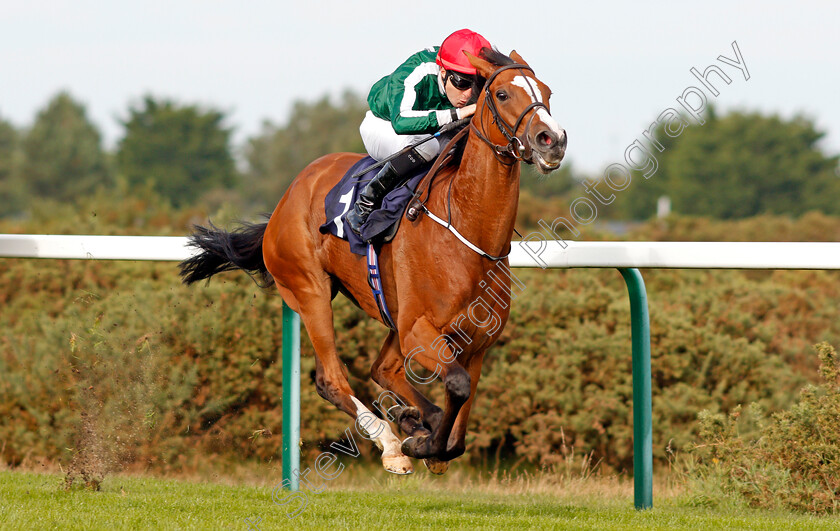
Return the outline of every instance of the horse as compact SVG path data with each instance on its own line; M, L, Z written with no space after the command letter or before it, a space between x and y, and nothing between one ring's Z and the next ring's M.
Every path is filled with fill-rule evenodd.
M331 302L340 291L369 316L386 325L368 285L366 257L351 253L347 242L318 230L325 221L324 203L326 195L362 154L342 153L326 155L306 166L291 184L266 223L245 224L231 233L214 227L196 227L190 242L200 253L181 263L181 276L187 285L225 271L243 269L266 286L275 285L285 303L299 314L316 353L315 387L319 395L364 425L364 429L381 450L384 469L400 475L414 472L411 458L422 459L433 474L445 473L450 461L464 454L467 425L486 351L498 339L510 314L511 276L493 275L493 267L506 267L519 198L520 160L533 165L546 176L558 168L566 152L566 133L550 114L549 99L551 92L515 50L508 57L497 50L485 48L476 56L466 54L485 82L479 93L459 164L443 167L428 186L416 220L403 219L393 240L380 248L381 285L396 329L391 328L371 369L371 378L394 398L395 404L386 414L407 436L401 443L388 422L376 416L354 396L336 347ZM444 408L432 403L413 383L427 383L416 375L417 365L442 379L445 395ZM493 277L497 286L493 291L483 279Z

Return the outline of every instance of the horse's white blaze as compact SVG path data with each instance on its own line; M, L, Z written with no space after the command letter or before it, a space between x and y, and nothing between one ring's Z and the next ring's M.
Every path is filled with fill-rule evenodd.
M543 103L542 93L537 89L538 85L534 79L526 76L517 76L513 78L512 84L521 88L524 90L533 103L539 102Z
M526 76L517 76L512 80L512 84L523 89L528 97L531 99L532 103L538 102L543 103L542 93L538 89L538 85L534 79ZM542 122L546 124L558 137L562 137L563 132L556 120L549 114L545 108L540 108L535 112Z
M357 399L353 395L349 396L356 406L357 419L365 415L365 419L360 421L371 436L376 435L375 439L383 449L382 458L391 457L402 456L401 447L401 442L392 432L389 424L383 420L378 418ZM368 415L372 420L367 420Z

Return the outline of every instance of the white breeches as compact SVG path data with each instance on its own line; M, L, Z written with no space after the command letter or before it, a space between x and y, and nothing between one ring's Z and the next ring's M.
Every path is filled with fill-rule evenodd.
M390 122L374 116L371 111L367 111L366 115L360 126L360 133L367 152L377 161L382 160L396 153L407 146L429 137L429 134L411 135L400 135L395 132ZM439 154L441 147L437 139L431 139L416 148L417 152L428 162Z

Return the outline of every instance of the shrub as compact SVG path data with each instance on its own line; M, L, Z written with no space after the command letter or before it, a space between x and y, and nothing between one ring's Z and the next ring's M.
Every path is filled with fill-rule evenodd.
M705 411L699 415L701 443L693 446L685 471L693 488L692 499L707 499L729 495L741 497L752 506L764 508L783 508L820 514L837 513L840 508L840 366L835 349L825 342L815 346L821 363L822 382L818 385L808 385L801 390L798 402L788 409L767 417L760 406L752 405L749 409L750 419L742 420L740 406L727 415ZM742 429L751 427L751 432L742 433Z

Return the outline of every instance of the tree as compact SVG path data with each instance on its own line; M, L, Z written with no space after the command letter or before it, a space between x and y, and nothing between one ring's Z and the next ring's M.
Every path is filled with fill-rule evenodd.
M237 175L230 145L231 129L224 127L225 114L212 109L202 109L194 105L183 106L167 100L158 100L150 96L145 96L140 106L130 108L128 119L122 122L126 132L118 147L117 164L120 173L131 185L142 185L152 181L155 190L172 201L176 205L190 204L196 197L216 188L229 188L237 184Z
M0 119L0 217L21 212L24 208L25 199L26 195L23 182L20 178L18 170L18 133L10 123Z
M0 180L5 181L13 175L14 160L17 141L17 133L11 124L0 118Z
M112 183L107 167L105 155L101 147L101 139L99 131L88 119L83 105L73 100L67 92L61 92L50 101L45 109L39 112L32 127L23 140L23 165L21 174L30 194L36 197L51 198L62 201L71 201L80 195L90 193L98 186Z
M361 153L365 151L358 129L368 107L364 99L347 90L335 106L327 95L312 103L295 101L289 121L283 126L277 126L269 122L264 123L262 134L247 141L246 156L249 168L246 177L251 201L262 203L261 207L273 207L300 171L312 161L326 154L345 151Z
M627 217L648 218L654 213L657 198L664 195L670 196L673 210L681 214L708 216L724 219L741 218L764 214L800 215L810 210L819 210L828 214L840 214L840 204L835 200L840 194L839 156L826 156L817 145L825 133L816 130L813 122L800 116L788 121L776 116L736 112L719 118L712 109L705 124L688 126L677 138L669 138L661 128L655 135L665 149L661 154L654 150L660 167L648 181L638 172L633 172L633 183L627 191L620 193L618 209Z

